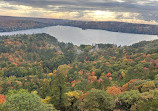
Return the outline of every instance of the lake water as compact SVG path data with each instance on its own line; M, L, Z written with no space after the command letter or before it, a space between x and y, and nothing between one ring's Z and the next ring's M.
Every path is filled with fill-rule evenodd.
M113 32L102 30L98 30L92 29L82 30L81 28L66 26L50 26L52 27L48 27L35 29L24 30L11 32L6 32L0 33L0 35L6 35L23 34L31 34L42 33L46 33L51 35L57 38L59 41L64 42L70 42L76 45L85 44L89 45L87 44L93 45L91 44L106 43L110 43L120 45L130 45L137 42L145 40L148 41L156 39L158 39L158 37L155 35L151 35L135 34L123 33L117 32Z

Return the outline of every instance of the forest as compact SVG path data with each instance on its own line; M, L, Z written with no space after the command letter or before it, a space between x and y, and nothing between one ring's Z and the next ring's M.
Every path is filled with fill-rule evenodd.
M73 20L57 19L39 18L20 17L14 17L4 16L0 16L0 32L8 32L13 31L30 29L41 28L50 26L54 26L58 25L67 26L77 27L81 28L85 30L86 29L92 29L105 30L115 32L129 33L140 34L154 35L158 35L158 25L146 24L127 23L125 22L107 21L81 21Z
M115 32L129 33L140 34L156 35L158 35L158 25L141 24L131 23L122 22L108 21L102 21L98 22L92 21L73 21L69 22L63 25L65 25L77 27L79 27L85 30L86 29L97 29L110 31Z
M44 33L40 34L24 35L1 36L0 39L0 111L158 111L158 44L158 40L148 41L144 41L128 46L118 46L114 44L106 44L84 45L77 46L70 43L66 43L60 42L54 37Z
M31 29L38 28L42 28L48 26L47 24L36 21L31 20L27 20L20 18L16 18L6 17L0 16L0 32L8 32L22 30Z

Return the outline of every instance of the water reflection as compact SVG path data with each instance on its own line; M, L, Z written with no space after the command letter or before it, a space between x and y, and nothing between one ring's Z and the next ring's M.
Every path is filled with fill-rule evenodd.
M87 44L104 43L110 43L120 45L130 45L134 43L136 43L140 41L146 40L147 41L151 40L158 39L156 35L151 35L135 34L121 33L117 32L113 32L102 30L97 30L91 29L83 30L80 28L73 27L67 26L50 26L52 27L48 27L36 29L32 29L19 31L9 32L0 33L0 35L6 35L23 34L29 34L42 33L46 33L51 35L55 37L60 41L67 42L73 42L71 43L78 45L83 44Z

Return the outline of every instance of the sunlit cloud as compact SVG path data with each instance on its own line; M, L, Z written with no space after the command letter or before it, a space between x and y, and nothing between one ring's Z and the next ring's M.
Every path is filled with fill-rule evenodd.
M98 1L90 0L40 0L2 0L4 1L0 1L0 11L1 11L0 15L11 16L30 17L51 18L63 19L80 20L101 21L115 21L141 23L157 24L158 20L158 13L157 15L158 9L158 0L106 0L96 0Z

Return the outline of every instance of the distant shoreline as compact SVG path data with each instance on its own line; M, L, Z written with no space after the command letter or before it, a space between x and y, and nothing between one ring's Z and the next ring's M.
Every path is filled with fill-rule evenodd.
M107 22L83 21L66 20L62 19L56 19L38 18L32 18L26 17L28 18L22 17L12 17L0 16L0 32L9 32L25 30L32 29L42 28L51 26L55 26L59 25L64 26L68 26L81 28L84 30L88 29L103 30L114 32L128 33L135 34L156 35L158 35L158 25L141 24L133 23L119 22L111 21Z
M155 35L156 36L157 35L158 37L158 34L151 34L137 33L123 32L118 31L114 31L108 30L97 28L84 28L76 26L66 25L49 25L51 26L39 27L34 28L22 29L10 31L1 31L0 29L0 33L14 32L19 31L23 31L27 30L36 29L44 28L56 26L63 26L74 27L79 28L83 30L100 30L114 32L122 33L133 34L138 34L151 35Z

